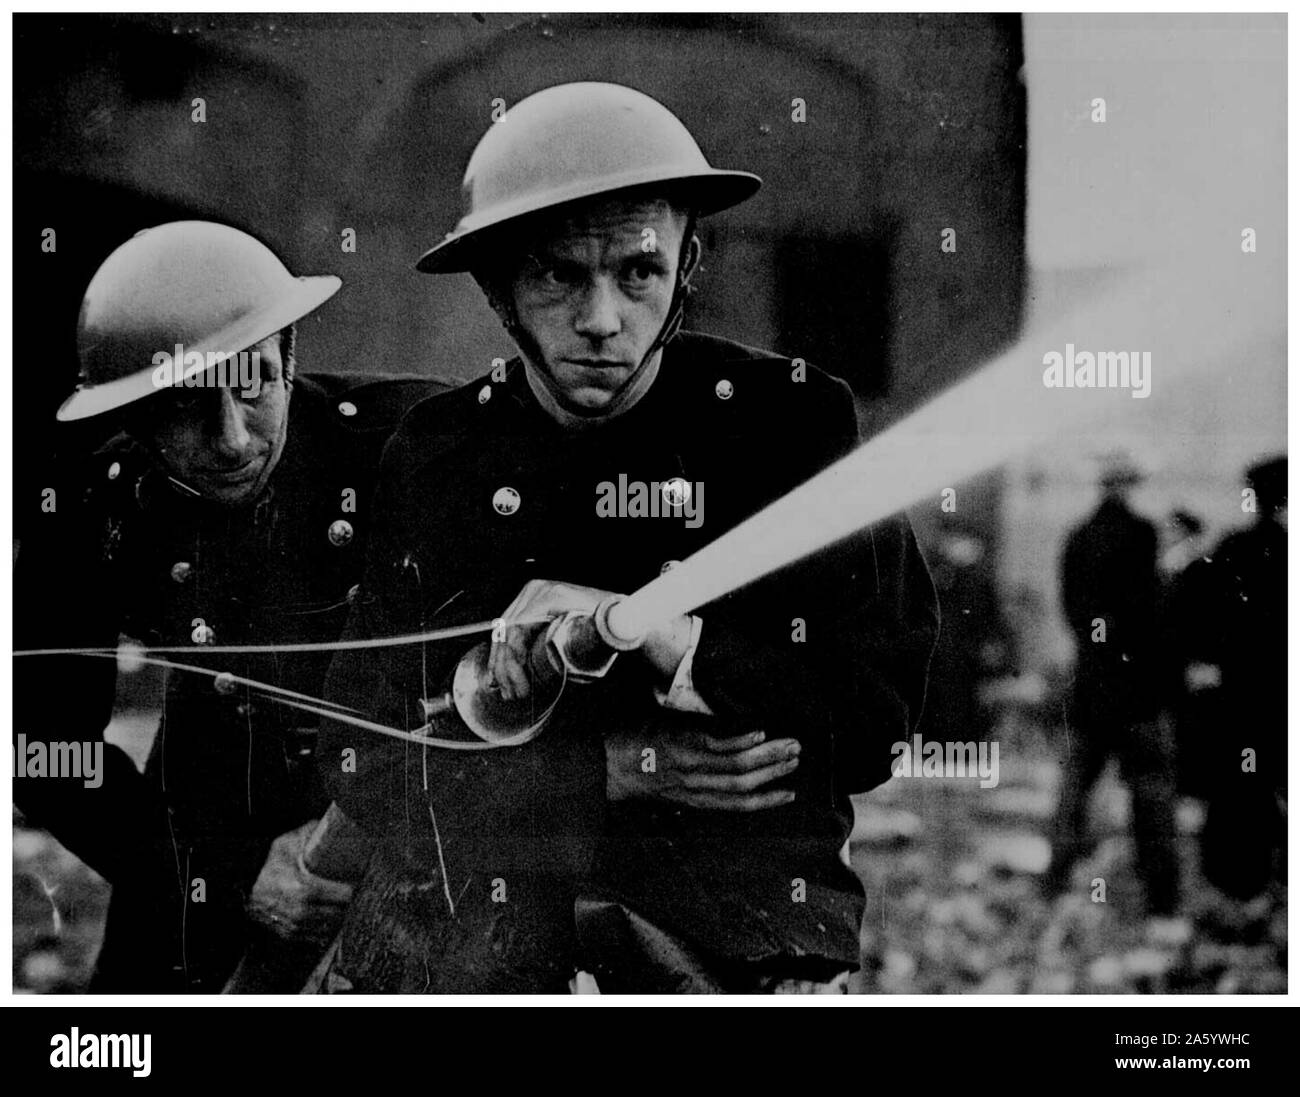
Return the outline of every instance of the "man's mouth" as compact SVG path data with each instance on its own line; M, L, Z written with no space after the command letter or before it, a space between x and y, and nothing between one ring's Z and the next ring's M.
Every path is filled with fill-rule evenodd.
M203 470L203 475L207 478L226 484L238 483L255 476L260 467L262 457L254 457L244 464L234 468L213 469L209 468Z
M612 372L629 368L627 364L619 360L599 359L584 359L570 358L563 360L569 365L577 368L593 380L608 381Z

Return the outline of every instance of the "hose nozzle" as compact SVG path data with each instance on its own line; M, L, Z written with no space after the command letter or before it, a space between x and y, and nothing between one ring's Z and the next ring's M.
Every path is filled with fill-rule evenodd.
M451 687L444 697L422 700L426 719L434 722L454 710L463 724L482 740L507 746L528 740L540 732L557 704L566 682L585 683L605 677L619 653L639 649L645 637L626 638L613 630L609 623L610 610L625 598L616 594L603 601L591 612L571 611L554 619L535 644L529 658L531 693L526 699L506 701L488 681L489 643L480 643L464 655L454 672Z
M613 631L609 619L611 609L626 598L622 595L613 595L599 603L591 614L572 611L558 618L547 630L543 642L548 652L569 677L581 681L603 678L612 666L617 654L637 650L644 641L644 636L628 638Z

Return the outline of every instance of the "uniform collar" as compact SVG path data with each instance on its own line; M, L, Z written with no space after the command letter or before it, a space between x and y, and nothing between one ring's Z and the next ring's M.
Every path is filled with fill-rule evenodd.
M607 407L594 414L580 415L566 409L560 402L558 387L550 377L526 356L522 356L526 381L541 409L565 430L581 431L604 425L620 417L637 405L649 391L659 374L665 347L661 349L649 359L640 365Z

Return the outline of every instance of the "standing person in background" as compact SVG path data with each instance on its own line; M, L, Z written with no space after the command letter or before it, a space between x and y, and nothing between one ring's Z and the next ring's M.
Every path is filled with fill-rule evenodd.
M1227 535L1212 554L1205 607L1207 666L1217 668L1221 694L1208 789L1209 809L1201 840L1203 871L1213 884L1231 896L1247 900L1263 891L1275 876L1275 856L1280 850L1285 867L1285 812L1287 704L1287 459L1279 456L1252 466L1247 472L1244 498L1254 505L1255 520L1248 528Z
M1061 562L1062 602L1076 645L1076 662L1061 788L1053 829L1053 857L1044 885L1051 894L1067 889L1072 867L1090 845L1086 835L1088 797L1109 757L1116 756L1132 795L1137 867L1146 891L1147 911L1161 917L1173 914L1178 901L1178 864L1174 834L1172 747L1167 721L1162 719L1159 613L1161 602L1157 563L1157 531L1152 523L1132 512L1128 495L1144 476L1129 455L1114 452L1106 457L1099 482L1102 498L1095 512L1068 536Z
M1205 541L1204 524L1193 514L1181 508L1173 511L1166 524L1168 539L1161 552L1162 609L1161 614L1163 652L1165 660L1164 701L1174 733L1178 793L1204 799L1208 795L1214 740L1219 728L1220 673L1207 649L1206 608L1210 601L1212 568Z

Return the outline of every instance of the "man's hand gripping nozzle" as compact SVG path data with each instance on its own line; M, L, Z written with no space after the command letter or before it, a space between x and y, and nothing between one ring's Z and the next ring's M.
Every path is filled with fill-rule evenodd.
M566 682L587 683L604 678L620 652L636 651L644 642L645 636L626 637L610 626L610 610L626 598L616 594L599 603L593 612L570 611L554 618L533 644L529 659L531 691L521 700L505 700L488 673L489 643L481 643L466 653L455 669L450 689L442 698L426 700L423 705L433 727L454 710L461 724L486 742L502 746L520 745L538 735L556 707Z

